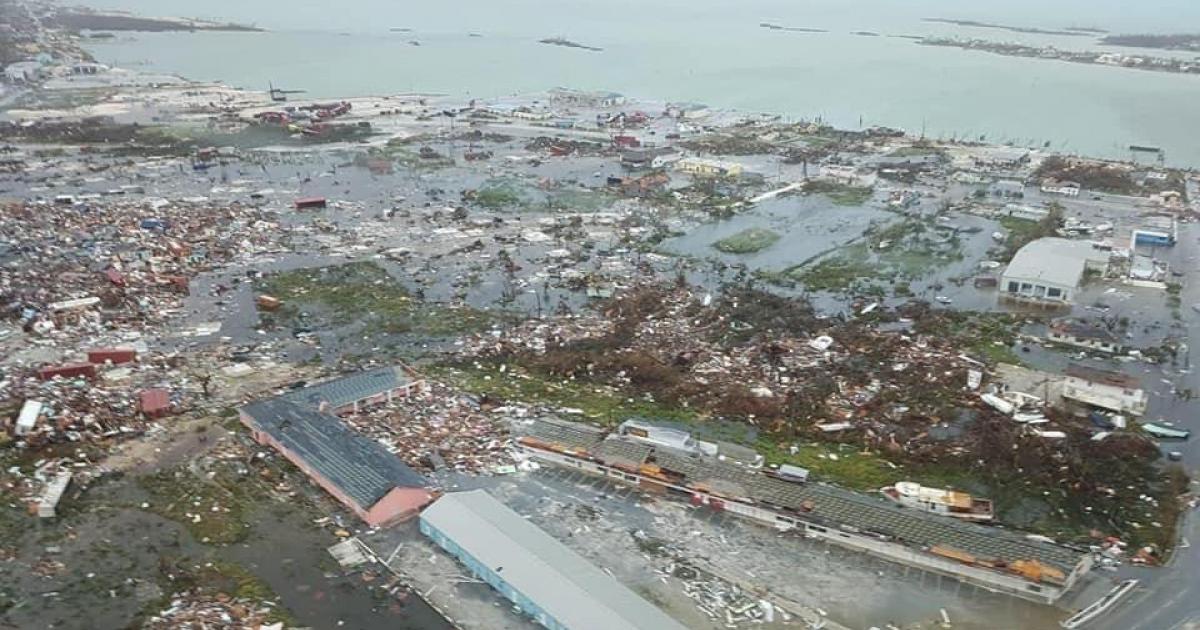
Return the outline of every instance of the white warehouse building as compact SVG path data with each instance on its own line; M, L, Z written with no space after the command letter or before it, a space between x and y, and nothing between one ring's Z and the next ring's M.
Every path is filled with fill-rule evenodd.
M1072 302L1076 291L1081 286L1085 271L1092 270L1103 273L1107 269L1109 253L1099 249L1089 242L1052 237L1035 240L1021 248L1013 258L1004 272L1000 286L1002 295L1009 298L1052 304L1067 304Z

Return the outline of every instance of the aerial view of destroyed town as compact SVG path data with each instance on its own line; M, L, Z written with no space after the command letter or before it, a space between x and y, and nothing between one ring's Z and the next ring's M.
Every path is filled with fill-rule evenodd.
M1196 0L465 0L0 0L0 630L729 630L1200 630L1200 433L1200 340L1200 183L1200 3Z

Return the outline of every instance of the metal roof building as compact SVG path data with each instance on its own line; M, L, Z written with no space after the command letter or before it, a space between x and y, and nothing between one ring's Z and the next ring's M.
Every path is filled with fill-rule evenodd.
M1034 240L1020 249L1006 268L1001 284L1001 290L1010 296L1048 302L1070 302L1082 280L1085 270L1096 269L1103 271L1107 265L1109 253L1097 250L1090 242L1052 237Z
M482 490L446 494L420 515L420 530L543 626L555 630L684 630L682 625Z
M413 515L433 498L424 477L410 468L376 441L357 433L338 418L281 398L255 402L240 409L242 422L250 429L258 442L272 446L300 468L327 491L371 525L391 523Z
M414 378L407 368L397 365L378 368L311 385L299 390L282 395L281 399L318 409L325 408L336 413L346 410L356 409L358 403L382 396L386 397L388 393L422 388L423 380Z
M549 418L534 419L517 442L528 452L558 464L557 454L614 468L601 474L644 487L654 483L686 490L693 495L717 496L723 508L778 526L781 521L802 524L806 531L837 532L830 540L891 558L908 559L924 557L953 558L956 564L941 566L949 574L1017 594L1052 602L1091 566L1088 554L1030 539L1018 532L974 524L904 508L878 498L819 483L793 483L733 464L691 456L609 434L601 428ZM1048 569L1036 583L1012 579L1010 568L1034 564ZM852 533L868 541L862 545L846 543ZM597 466L573 466L587 473Z

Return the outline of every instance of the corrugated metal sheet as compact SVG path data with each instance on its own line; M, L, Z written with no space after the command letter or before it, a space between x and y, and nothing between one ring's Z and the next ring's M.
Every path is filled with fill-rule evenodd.
M421 514L421 521L450 539L471 557L498 575L506 583L564 626L573 630L685 630L682 625L540 529L533 525L482 490L446 494Z
M34 428L43 410L44 405L41 401L33 400L26 400L18 417L15 429L16 436L23 435Z
M251 417L259 430L270 435L280 444L298 456L317 473L333 484L365 510L369 508L395 487L410 487L423 488L427 486L425 478L411 469L377 442L350 429L339 418L294 403L282 398L254 402L241 410Z
M978 525L898 507L883 500L821 483L798 484L776 479L740 466L677 454L669 449L654 449L654 462L662 468L682 475L688 487L702 486L731 498L742 498L803 514L805 518L829 526L845 525L887 536L913 547L924 548L935 545L953 547L980 557L1011 562L1024 559L1033 560L1069 571L1082 559L1082 554L1057 546L1029 540L1019 533ZM606 454L619 452L606 442L618 439L603 440L603 431L589 426L561 421L547 422L538 419L527 431L528 435L558 446L585 450L604 462Z
M303 389L283 395L281 399L316 409L324 402L335 409L409 384L414 382L402 366L391 366L366 371L309 386Z

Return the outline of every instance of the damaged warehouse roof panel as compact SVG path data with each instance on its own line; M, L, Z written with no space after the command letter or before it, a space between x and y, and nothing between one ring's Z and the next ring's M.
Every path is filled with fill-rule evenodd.
M651 462L667 472L682 476L682 485L723 495L730 499L741 499L774 506L800 514L805 518L832 526L844 525L890 537L901 543L922 548L937 546L955 548L979 558L1011 563L1032 560L1069 572L1080 563L1081 555L1065 548L1030 540L1019 534L943 518L898 507L884 501L825 484L798 484L773 478L738 465L679 454L668 449L658 449L612 437L603 440L603 430L561 421L550 422L539 420L530 427L527 435L552 447L583 452L604 463L628 468Z
M288 401L317 408L324 404L336 409L385 392L412 384L414 380L403 366L389 366L366 371L340 378L312 385L280 397Z
M297 455L323 477L327 479L362 508L369 508L396 487L425 488L426 480L377 442L355 432L336 417L280 399L271 399L253 403L242 408L243 416L251 418L257 430L268 434L278 443Z

